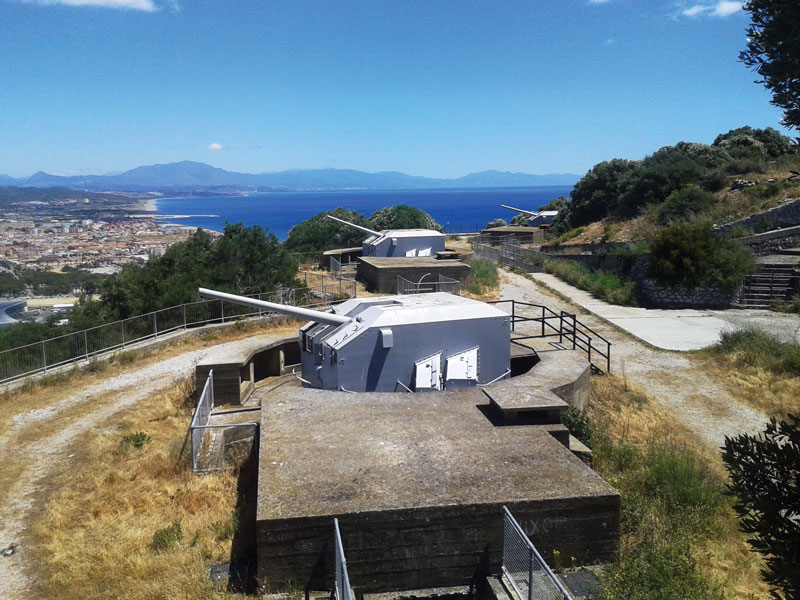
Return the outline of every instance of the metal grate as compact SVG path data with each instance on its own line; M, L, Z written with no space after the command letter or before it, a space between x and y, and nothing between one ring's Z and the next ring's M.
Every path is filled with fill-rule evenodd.
M335 557L335 600L352 600L352 591L350 585L346 562L339 528L338 519L334 518L334 535Z
M504 506L502 549L502 571L521 600L573 600L571 596L543 559L508 509Z

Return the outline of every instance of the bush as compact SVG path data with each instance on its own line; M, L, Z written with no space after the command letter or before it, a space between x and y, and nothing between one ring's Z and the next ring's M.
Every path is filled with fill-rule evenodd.
M557 246L584 233L585 231L585 227L578 227L567 232L562 234L549 242L549 244L553 246Z
M151 542L151 549L158 551L162 551L170 549L178 545L183 540L183 534L180 521L175 520L169 527L158 530L153 534Z
M787 421L776 422L775 418L771 419L764 432L756 436L744 434L732 438L726 437L722 457L730 476L729 491L739 499L734 507L740 519L740 529L750 535L748 541L754 550L764 555L767 568L762 573L767 583L782 590L783 595L772 589L773 598L800 598L800 570L798 566L798 550L800 546L800 527L796 521L800 504L800 487L798 483L798 471L800 463L800 416L790 414Z
M586 445L591 447L591 442L594 431L594 427L590 420L586 411L575 408L571 406L561 412L561 421L563 425L567 427L572 435Z
M782 342L772 334L757 328L753 327L729 331L724 331L721 335L719 343L714 347L714 351L731 359L737 366L756 367L778 374L786 373L800 376L800 346Z
M667 198L664 203L659 206L657 210L657 221L661 224L666 224L675 221L683 221L690 220L708 211L714 199L712 194L701 189L696 186L689 186L673 192Z
M545 262L545 270L566 282L579 288L589 292L596 297L610 303L620 305L633 306L637 305L636 294L636 284L632 282L625 282L619 277L600 270L592 272L584 266L574 261L560 260L549 260Z
M464 280L463 285L468 292L477 296L481 295L488 289L496 287L499 283L499 274L495 263L487 259L477 259L470 262L471 271L469 276Z
M504 220L500 218L499 218L491 221L487 224L486 228L488 229L507 226L509 224Z
M754 270L755 262L751 251L731 239L718 236L707 221L694 223L680 223L663 229L652 241L650 259L650 275L659 283L672 287L683 287L692 289L701 283L705 283L727 290L732 290Z
M151 438L147 433L140 431L124 436L120 442L120 450L124 452L132 448L142 448L147 443L151 442Z

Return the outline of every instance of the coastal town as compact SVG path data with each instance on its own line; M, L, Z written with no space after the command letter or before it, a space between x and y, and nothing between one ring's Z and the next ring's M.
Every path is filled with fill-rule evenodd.
M194 229L168 224L150 217L144 218L125 217L112 220L76 219L57 219L46 216L36 220L0 220L0 258L20 267L60 271L67 267L86 270L95 274L112 274L121 270L124 264L132 262L144 264L153 256L161 256L170 245L185 240Z

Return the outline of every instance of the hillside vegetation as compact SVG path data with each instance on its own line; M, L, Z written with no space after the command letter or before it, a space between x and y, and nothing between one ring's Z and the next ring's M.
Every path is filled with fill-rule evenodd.
M660 229L676 222L703 219L720 224L776 206L784 198L800 196L800 157L790 139L771 128L761 129L743 127L719 135L711 145L683 142L662 148L641 160L612 159L597 164L579 180L568 198L558 198L545 207L560 211L552 229L566 243L625 241L650 238Z

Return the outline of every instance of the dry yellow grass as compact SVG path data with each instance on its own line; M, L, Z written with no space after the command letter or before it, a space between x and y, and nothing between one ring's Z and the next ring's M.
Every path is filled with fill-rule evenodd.
M644 452L654 443L674 444L689 450L711 470L721 481L725 481L727 476L718 451L705 445L687 428L681 424L674 414L660 403L650 400L644 390L626 383L622 378L608 375L601 378L593 378L592 383L590 411L590 418L614 440L623 440ZM736 516L729 507L720 518L718 534L695 548L697 561L706 566L724 591L726 598L748 600L767 597L768 588L761 579L760 570L763 566L761 556L750 551L744 534L739 531Z
M737 400L761 411L769 417L785 418L788 413L797 413L800 409L800 378L789 374L777 374L756 366L743 366L737 363L736 354L726 356L708 353L695 356L702 371L717 378L721 376L726 384L727 391Z
M181 455L190 412L186 382L137 405L136 409L122 413L116 422L84 439L70 467L51 482L52 492L37 515L32 530L40 571L38 598L81 598L85 600L115 598L138 600L162 598L203 598L232 597L211 584L205 573L207 564L230 560L231 540L228 533L237 497L236 474L229 472L198 477L191 474L185 449ZM184 536L174 547L164 550L152 548L153 533L178 521ZM140 448L123 446L123 436L141 431L152 438Z

